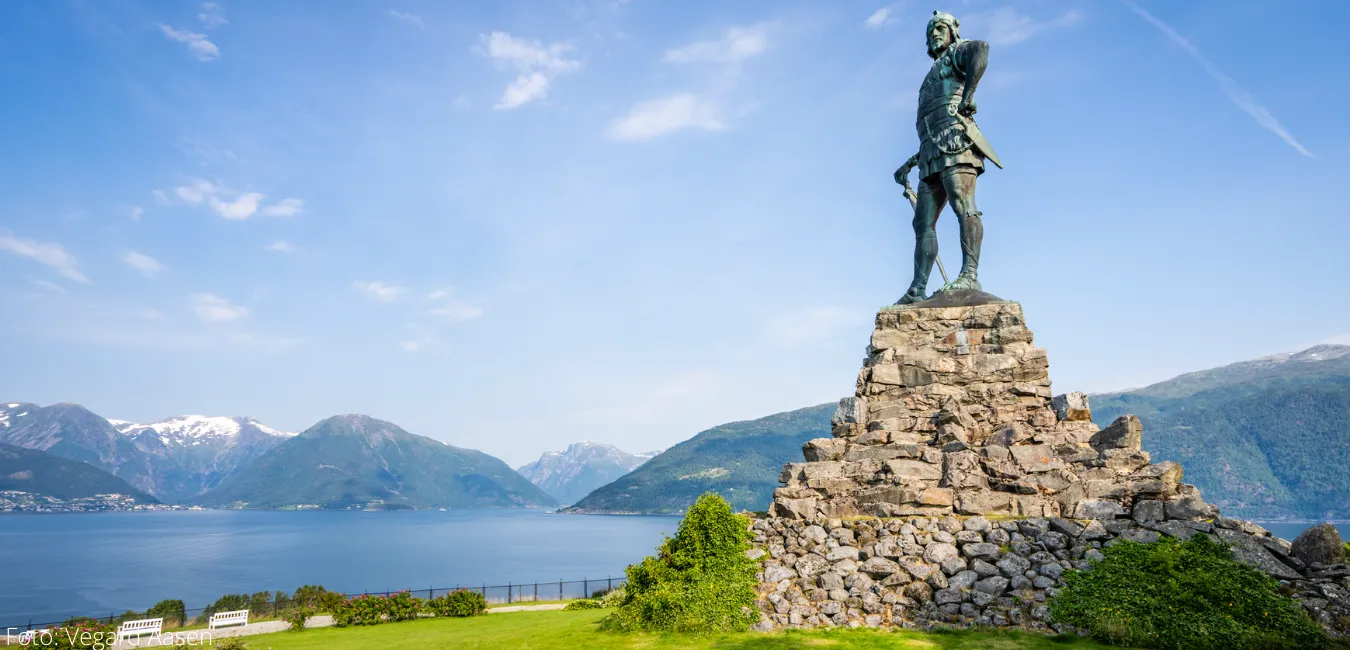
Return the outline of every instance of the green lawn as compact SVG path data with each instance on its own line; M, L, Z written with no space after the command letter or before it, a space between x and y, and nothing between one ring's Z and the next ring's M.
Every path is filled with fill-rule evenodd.
M1010 632L972 632L930 633L842 630L767 634L749 633L696 637L646 634L618 634L597 631L595 623L608 613L602 610L525 612L487 615L464 619L432 619L354 628L324 628L246 637L250 649L293 650L343 650L347 649L422 650L428 648L554 650L588 650L627 649L790 650L822 647L854 649L1086 650L1107 648L1089 641Z

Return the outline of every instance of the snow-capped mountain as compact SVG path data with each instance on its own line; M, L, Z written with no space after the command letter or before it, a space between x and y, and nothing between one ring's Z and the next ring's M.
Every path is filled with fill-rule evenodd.
M516 470L539 487L565 504L575 503L595 489L607 484L630 472L661 452L657 451L633 455L612 445L585 441L567 446L566 450L545 452L539 460L521 467Z
M166 502L182 501L208 490L253 460L295 435L277 430L245 417L180 416L147 424L105 419L76 404L58 404L47 407L24 403L0 403L0 442L45 451L54 455L92 463Z

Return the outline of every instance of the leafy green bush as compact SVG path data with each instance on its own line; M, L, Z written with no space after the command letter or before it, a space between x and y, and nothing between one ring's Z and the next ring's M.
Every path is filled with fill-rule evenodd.
M666 538L657 549L657 554L627 568L627 583L616 611L602 621L602 628L617 631L647 630L692 633L744 630L759 619L755 594L757 562L746 557L752 538L747 517L733 513L730 503L710 491L704 494L689 508L674 537Z
M621 586L614 589L606 591L601 598L601 603L604 608L613 608L618 606L626 597L626 590Z
M145 616L148 618L165 618L165 626L175 625L182 626L185 621L185 605L182 600L172 599L167 599L161 601L146 611Z
M591 599L576 599L568 602L564 609L568 611L583 610L602 609L604 606L601 600Z
M346 602L347 598L344 594L338 592L328 591L324 591L316 596L314 606L319 611L332 613Z
M1123 541L1102 550L1105 558L1086 571L1071 570L1064 574L1065 588L1050 601L1052 620L1075 626L1102 641L1117 645L1168 650L1311 650L1329 647L1329 640L1296 602L1278 592L1278 583L1265 574L1232 560L1230 548L1198 535L1185 543L1168 537L1150 545Z
M297 632L306 630L305 623L315 613L308 605L288 610L282 616L283 619L289 626L288 630Z
M320 602L326 595L332 593L324 587L320 585L303 585L295 590L291 598L291 605L297 607L306 607L315 608L320 606ZM336 595L341 598L341 594Z
M439 596L426 601L426 609L437 616L448 617L465 617L481 614L486 611L486 601L483 595L479 592L460 589Z
M1345 556L1350 563L1350 541L1346 541L1348 542L1343 542L1345 552Z

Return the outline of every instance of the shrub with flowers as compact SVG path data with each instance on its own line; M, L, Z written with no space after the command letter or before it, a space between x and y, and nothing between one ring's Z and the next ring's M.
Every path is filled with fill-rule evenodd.
M486 600L480 592L459 589L425 601L425 610L437 616L448 617L466 617L484 613L486 609Z
M373 625L385 622L394 622L414 619L422 610L424 601L412 596L407 590L387 596L381 595L363 595L348 599L331 611L336 626L343 627L354 625Z

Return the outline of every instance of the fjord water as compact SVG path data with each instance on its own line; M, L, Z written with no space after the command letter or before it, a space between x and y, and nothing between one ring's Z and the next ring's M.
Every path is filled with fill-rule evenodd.
M678 516L590 516L550 514L540 510L473 510L446 512L430 511L359 512L203 511L20 515L0 515L0 626L65 620L72 615L106 616L130 609L143 610L163 599L182 599L188 608L201 608L224 594L291 590L310 583L349 593L468 585L552 582L622 576L625 566L647 555L678 526Z

